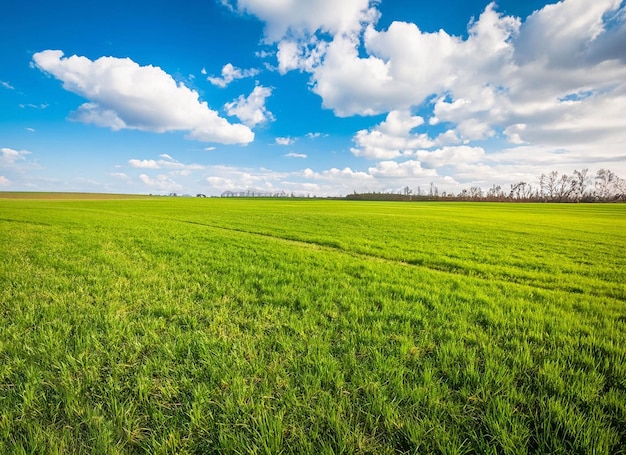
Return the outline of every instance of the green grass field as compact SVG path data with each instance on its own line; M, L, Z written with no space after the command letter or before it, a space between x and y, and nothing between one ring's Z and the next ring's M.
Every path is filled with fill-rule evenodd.
M153 198L121 200L7 199L0 197L0 453L367 453L626 454L626 205L353 202L316 200L250 200Z

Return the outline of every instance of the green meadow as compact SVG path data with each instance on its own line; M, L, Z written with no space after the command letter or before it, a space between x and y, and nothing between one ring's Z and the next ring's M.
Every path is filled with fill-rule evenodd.
M87 199L4 198L0 192L0 454L134 453L333 454L371 453L604 454L626 453L626 204L407 203L310 200L157 198Z

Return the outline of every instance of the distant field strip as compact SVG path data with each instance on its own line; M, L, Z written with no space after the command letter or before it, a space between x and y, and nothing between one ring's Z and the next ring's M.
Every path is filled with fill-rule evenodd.
M0 453L506 453L626 453L626 205L402 203L311 200L156 198L120 200L0 199Z

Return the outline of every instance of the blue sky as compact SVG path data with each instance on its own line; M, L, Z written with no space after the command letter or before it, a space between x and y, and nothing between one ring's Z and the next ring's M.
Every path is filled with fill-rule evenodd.
M165 194L170 192L215 195L228 191L252 189L322 196L344 195L356 191L392 191L436 185L442 191L457 191L476 185L486 188L524 181L534 184L543 172L609 168L622 177L626 175L626 7L623 0L502 1L444 0L433 2L390 0L310 0L100 1L8 2L0 17L0 191L80 191Z

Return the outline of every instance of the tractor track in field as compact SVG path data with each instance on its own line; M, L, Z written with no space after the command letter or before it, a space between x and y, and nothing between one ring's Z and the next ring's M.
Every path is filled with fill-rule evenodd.
M506 279L501 276L487 276L480 272L469 273L459 268L448 267L422 261L406 261L343 248L337 243L328 243L285 237L264 232L252 231L240 228L228 227L181 219L168 219L168 220L230 232L257 236L290 243L310 248L313 247L323 250L331 251L362 259L378 261L391 264L428 270L434 272L461 277L465 277L500 284L525 286L532 289L554 292L564 292L581 295L586 294L594 297L615 299L622 302L626 301L626 295L618 296L611 293L584 292L581 288L573 289L553 286L547 284L532 282L525 280Z
M450 276L463 277L504 285L512 285L525 286L531 289L553 292L566 292L570 294L585 295L597 298L607 298L626 303L626 293L610 290L599 292L592 286L579 286L574 288L570 287L556 286L552 283L544 283L511 277L504 277L500 275L491 275L458 267L447 266L443 264L431 263L421 260L409 261L381 256L369 253L352 250L342 247L340 243L332 241L326 242L286 237L269 233L206 223L186 219L125 213L124 216L134 218L158 220L181 223L224 231L256 236L286 242L304 247L336 252L356 258L421 269ZM120 216L120 213L101 209L90 209L80 208L84 211L104 213Z

